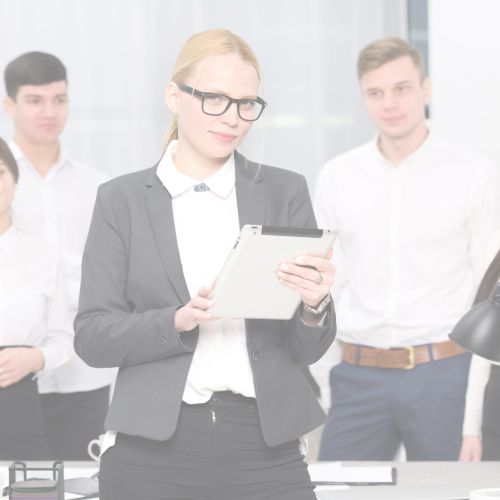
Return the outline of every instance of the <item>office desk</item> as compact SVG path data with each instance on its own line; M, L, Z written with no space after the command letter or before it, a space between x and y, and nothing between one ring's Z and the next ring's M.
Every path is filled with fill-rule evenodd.
M493 487L500 487L500 462L461 463L455 462L344 462L345 465L353 466L382 465L391 465L397 467L397 485L385 486L354 486L347 490L324 492L319 493L318 498L322 500L447 500L468 499L468 492L474 489ZM96 466L96 462L71 462L67 461L64 470L89 468L89 477ZM0 462L0 467L8 467L9 462ZM29 462L30 466L38 462ZM44 466L52 462L43 462Z
M500 462L461 463L457 462L400 462L396 463L384 462L342 462L346 465L352 466L381 465L394 465L397 470L397 485L385 486L353 486L348 490L343 490L319 493L318 498L322 500L446 500L469 499L468 493L472 490L482 488L500 487Z

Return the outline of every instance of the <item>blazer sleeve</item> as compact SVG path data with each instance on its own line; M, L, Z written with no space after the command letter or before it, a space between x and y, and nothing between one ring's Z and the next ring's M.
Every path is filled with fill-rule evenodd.
M319 360L333 342L336 332L336 318L332 300L323 322L317 326L309 326L301 319L301 308L299 307L293 318L283 323L284 330L283 335L286 350L291 358L297 363L303 365L309 365ZM295 195L290 205L290 219L292 227L317 227L312 205L305 177L301 176Z
M99 189L82 261L82 277L78 312L74 322L75 334L74 346L77 353L88 365L96 367L112 367L141 364L180 354L192 352L193 348L184 344L175 330L174 318L178 305L141 312L133 311L127 300L126 285L128 265L127 241L124 237L113 208L112 191L108 189L109 184L104 184Z

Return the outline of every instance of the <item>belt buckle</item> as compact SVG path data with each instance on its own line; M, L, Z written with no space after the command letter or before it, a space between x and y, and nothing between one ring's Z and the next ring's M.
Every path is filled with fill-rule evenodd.
M404 348L408 353L408 363L407 365L403 367L403 369L408 370L414 369L416 365L415 364L415 349L413 346L409 346Z

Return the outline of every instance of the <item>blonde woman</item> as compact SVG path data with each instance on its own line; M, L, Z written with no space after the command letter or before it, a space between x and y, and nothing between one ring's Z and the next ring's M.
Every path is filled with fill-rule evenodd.
M296 174L251 162L236 151L252 125L261 115L267 103L259 96L260 69L252 49L240 38L227 30L210 30L192 36L182 48L166 91L166 101L175 118L167 137L167 148L158 166L113 180L100 188L83 260L82 284L75 342L77 352L90 366L120 366L115 392L107 420L107 428L118 431L116 444L101 457L100 492L101 500L234 499L314 500L315 496L298 445L298 437L321 424L324 416L300 368L319 359L335 338L335 316L329 293L335 270L328 259L303 256L301 261L284 263L277 273L283 284L301 294L302 304L290 321L212 319L210 312L209 287L217 275L243 224L316 227L305 178Z

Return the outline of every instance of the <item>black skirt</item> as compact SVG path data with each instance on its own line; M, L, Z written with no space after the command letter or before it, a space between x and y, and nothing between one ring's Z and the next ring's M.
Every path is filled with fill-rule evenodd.
M286 443L273 447L267 446L262 435L256 400L227 392L216 392L206 404L182 404L176 433L167 441L155 441L140 437L118 433L116 443L102 455L99 476L100 500L194 500L311 500L316 498L297 441Z
M5 388L0 388L0 460L39 460L50 459L50 454L44 431L40 401L36 382L31 374L17 383Z

